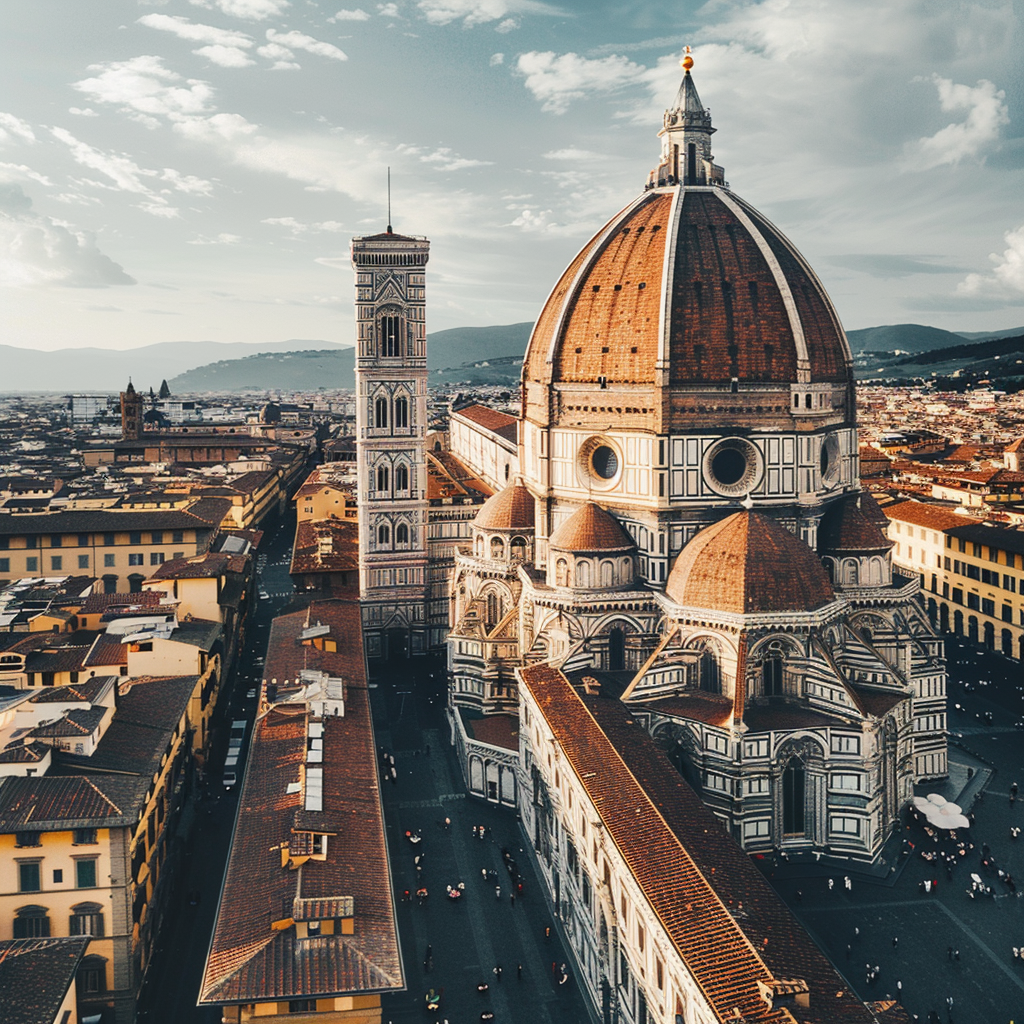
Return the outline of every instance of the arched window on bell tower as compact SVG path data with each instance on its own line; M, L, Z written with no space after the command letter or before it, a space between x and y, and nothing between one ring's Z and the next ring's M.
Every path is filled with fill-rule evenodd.
M385 492L389 491L389 467L385 465L380 465L377 470L377 491L381 492Z
M402 355L402 317L394 314L389 314L381 317L379 323L380 353L381 357L398 357Z
M375 414L374 423L377 428L387 428L388 424L388 403L387 398L383 396L379 396L375 402Z
M399 396L395 401L394 406L394 426L397 428L407 428L409 424L408 421L409 403L407 397L403 396Z
M401 493L409 491L409 473L408 468L403 462L395 467L395 492Z
M378 526L377 535L378 546L385 547L390 544L390 527L386 524L382 524Z

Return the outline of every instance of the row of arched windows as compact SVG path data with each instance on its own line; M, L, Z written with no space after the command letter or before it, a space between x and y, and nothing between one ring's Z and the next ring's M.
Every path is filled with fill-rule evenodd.
M403 550L408 548L410 543L410 531L408 525L404 523L398 523L393 530L394 540L393 549ZM386 549L392 547L392 530L390 524L382 523L377 527L377 549Z
M387 429L390 423L394 429L403 429L409 427L409 401L406 396L400 395L391 403L386 395L379 395L374 401L374 426L378 429Z
M409 469L405 463L399 463L394 469L394 493L400 493L409 491ZM376 471L376 491L391 493L391 486L392 474L390 465L379 465Z

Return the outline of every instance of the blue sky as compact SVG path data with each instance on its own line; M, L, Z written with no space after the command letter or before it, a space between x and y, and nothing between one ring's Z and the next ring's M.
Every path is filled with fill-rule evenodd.
M660 117L677 89L682 46L694 47L696 83L717 127L715 154L734 190L763 211L796 243L823 279L847 328L917 321L956 330L1000 329L1024 324L1024 82L1020 12L1013 3L942 0L715 0L709 3L404 0L383 4L310 0L4 0L0 25L0 342L39 349L92 345L121 348L172 340L272 342L292 338L350 343L353 328L348 239L384 227L386 167L392 166L394 229L432 238L427 329L533 320L562 269L592 232L639 191L658 156Z

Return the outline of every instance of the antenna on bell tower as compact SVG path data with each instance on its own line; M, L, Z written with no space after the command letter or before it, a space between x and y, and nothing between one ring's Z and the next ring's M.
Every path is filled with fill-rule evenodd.
M387 195L388 203L387 234L393 234L391 218L391 189L390 166L387 167Z

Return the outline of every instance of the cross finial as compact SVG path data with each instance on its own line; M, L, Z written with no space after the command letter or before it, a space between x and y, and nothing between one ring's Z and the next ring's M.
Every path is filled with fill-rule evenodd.
M680 64L680 65L684 70L688 71L693 67L694 63L691 53L691 48L688 44L684 50L684 57Z

